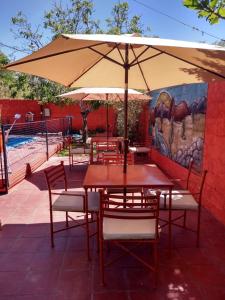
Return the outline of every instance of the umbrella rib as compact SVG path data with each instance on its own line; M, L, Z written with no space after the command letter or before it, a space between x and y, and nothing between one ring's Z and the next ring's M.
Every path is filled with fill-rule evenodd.
M151 46L153 47L152 48L158 51L161 51L162 53L177 59L189 64L191 64L191 65L203 70L213 74L224 79L225 79L225 76L222 75L214 71L212 71L206 68L200 66L196 64L190 62L182 58L180 58L175 55L169 53L163 50L161 50L156 47Z
M120 65L118 66L124 67L124 65L113 59L107 56L109 53L105 54L104 54L97 50L92 48L93 47L88 47L89 49L93 51L102 56L102 58L106 59L114 63ZM116 47L116 46L112 49L113 51Z
M118 46L118 45L117 43L116 47L118 51L123 62L125 65L125 61L120 50Z
M69 87L78 80L84 75L97 64L105 57L101 56L103 57L99 57L101 58L98 60L85 71L79 76L71 82L68 86ZM106 55L110 54L115 48L115 46L112 50L111 48L110 50Z
M136 66L134 65L140 64L146 61L156 57L164 53L161 52L159 53L158 53L150 57L148 57L142 60L136 62L131 65L131 67Z
M135 65L134 62L135 64L135 60L136 62L139 58L140 57L150 48L150 46L146 46L148 47L146 48L136 57L135 58L130 64L131 67L133 64ZM136 64L138 63L137 61Z
M142 69L139 63L140 62L137 62L138 66L144 81L146 86L149 91L150 91L150 89L147 82ZM134 56L136 57L135 51L134 50L132 46L131 47L132 51Z
M11 67L19 65L24 64L38 60L42 60L43 59L52 57L60 55L65 54L72 52L80 51L81 50L87 49L91 46L87 46L83 47L75 49L66 50L61 52L49 54L47 55L43 55L45 56L29 59L25 61L21 61L14 63L8 65L3 68L7 69ZM102 42L103 43L99 43L92 46L97 46L107 44Z

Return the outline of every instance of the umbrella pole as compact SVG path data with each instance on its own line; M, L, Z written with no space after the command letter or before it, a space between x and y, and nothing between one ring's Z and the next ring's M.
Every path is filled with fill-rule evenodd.
M128 44L126 44L125 47L125 62L124 66L125 74L125 82L124 101L124 160L123 173L126 173L127 171L127 162L128 144L128 127L127 129L128 123L128 73L129 69L128 54Z
M109 129L109 117L108 102L108 92L106 95L107 106L106 109L107 109L106 118L106 125L107 127L106 126L107 132L107 148L108 146Z

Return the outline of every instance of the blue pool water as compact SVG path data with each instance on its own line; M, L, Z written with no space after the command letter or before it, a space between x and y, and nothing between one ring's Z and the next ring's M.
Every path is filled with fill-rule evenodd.
M32 142L32 140L33 142L35 138L31 137L9 137L7 144L7 147L14 148L15 148L21 145Z

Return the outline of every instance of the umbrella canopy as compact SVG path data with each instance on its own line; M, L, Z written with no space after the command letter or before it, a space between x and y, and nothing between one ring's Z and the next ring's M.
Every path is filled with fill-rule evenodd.
M187 83L209 82L219 79L225 79L225 48L212 45L154 38L150 38L120 35L112 35L98 34L92 35L84 34L72 35L68 34L60 36L44 47L30 55L25 57L6 66L6 69L27 73L43 77L57 82L69 87L102 87L106 86L111 87L115 86L125 88L124 99L124 120L125 132L124 136L127 141L127 115L128 85L132 88L151 90L169 86ZM126 172L126 159L127 145L125 145L125 153L124 172Z
M58 97L65 98L69 98L76 101L94 101L98 100L103 101L107 101L106 125L107 131L107 137L108 139L109 130L108 105L108 101L123 101L124 99L125 88L81 88L56 96ZM128 100L143 100L147 101L150 100L150 96L147 96L142 93L132 89L128 89Z
M70 87L120 87L124 88L124 67L126 64L129 69L129 87L139 89L150 89L152 90L164 87L186 83L195 83L204 81L209 82L216 79L224 78L225 74L225 49L217 46L204 44L155 38L149 38L120 35L115 35L95 34L91 35L85 34L78 34L72 35L66 34L60 36L46 46L26 57L10 64L6 67L7 69L31 74L44 77ZM127 50L128 52L128 61L125 60Z
M124 95L125 89L123 88L105 88L100 87L96 88L80 88L63 94L56 96L59 97L64 98L68 98L79 101L83 100L88 101L96 100L105 101L123 101L124 99ZM142 93L137 91L133 89L128 89L128 100L146 100L144 101L150 100L150 96L147 96Z

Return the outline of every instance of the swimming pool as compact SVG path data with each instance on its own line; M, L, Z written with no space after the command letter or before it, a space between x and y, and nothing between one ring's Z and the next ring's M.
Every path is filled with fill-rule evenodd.
M25 136L21 137L21 136L19 137L9 137L8 140L7 144L7 148L15 148L22 145L29 143L30 143L36 139L33 137L23 137Z

